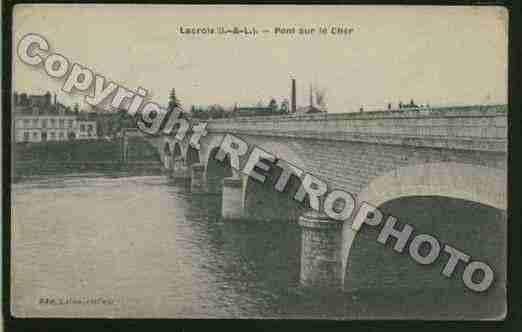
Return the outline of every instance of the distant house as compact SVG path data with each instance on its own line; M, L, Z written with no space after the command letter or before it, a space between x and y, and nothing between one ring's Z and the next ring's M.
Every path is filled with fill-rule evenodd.
M97 128L96 121L79 120L77 115L67 111L67 107L57 102L55 97L53 103L50 92L43 95L35 95L19 94L15 93L13 100L13 138L15 142L32 142L63 141L75 139L97 139Z

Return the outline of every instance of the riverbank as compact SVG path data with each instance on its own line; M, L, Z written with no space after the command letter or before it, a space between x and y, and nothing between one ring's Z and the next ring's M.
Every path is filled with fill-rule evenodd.
M22 181L27 178L39 175L48 175L96 172L94 173L112 174L123 173L135 175L157 175L162 174L161 164L155 161L137 161L125 163L121 162L101 161L76 161L60 162L38 161L18 161L13 163L12 170L12 182L14 183Z
M97 140L86 140L58 141L18 143L13 145L13 161L64 161L68 162L79 161L93 162L98 161L122 161L122 151L123 145L120 139L108 140L99 139ZM159 157L158 152L144 139L133 137L130 141L128 147L128 159L134 161L158 161Z
M53 142L27 143L18 143L13 145L12 154L12 177L15 182L26 176L57 174L64 174L74 172L98 172L102 173L127 172L138 175L152 175L161 173L161 165L158 152L144 139L135 138L129 143L127 153L128 159L125 163L122 159L122 142L118 140L109 141L105 140L79 141Z

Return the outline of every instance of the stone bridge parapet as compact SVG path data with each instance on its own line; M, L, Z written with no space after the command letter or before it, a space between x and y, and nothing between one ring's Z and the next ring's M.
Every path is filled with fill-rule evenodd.
M387 144L469 150L507 151L507 108L504 104L493 106L472 106L423 110L393 111L385 111L361 113L323 114L314 114L302 116L276 116L215 119L208 121L208 132L282 137L305 138L324 140L364 142L379 144Z

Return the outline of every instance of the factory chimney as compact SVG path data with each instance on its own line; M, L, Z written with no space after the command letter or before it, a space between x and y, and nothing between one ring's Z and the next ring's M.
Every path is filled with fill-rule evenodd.
M312 108L314 106L313 103L313 93L312 86L310 83L310 96L309 94L310 102L310 107Z
M292 79L292 83L291 98L291 112L294 113L296 112L296 80L294 79Z

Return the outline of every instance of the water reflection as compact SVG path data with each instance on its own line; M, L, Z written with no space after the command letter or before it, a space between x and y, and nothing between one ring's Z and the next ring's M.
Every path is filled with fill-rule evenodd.
M105 295L115 297L120 305L109 308L91 307L82 308L82 315L96 317L258 318L390 318L412 317L455 318L458 313L443 311L449 298L438 301L430 290L420 294L398 291L394 293L390 287L343 292L313 291L299 287L300 229L294 222L266 222L245 219L233 222L220 219L221 195L192 195L187 181L173 181L161 176L131 176L124 174L83 173L64 176L34 177L12 185L12 220L15 231L13 238L13 278L16 291L13 300L16 308L30 308L24 313L33 316L53 314L66 317L74 316L78 309L73 307L42 307L35 304L39 296ZM457 309L462 315L473 311L464 300ZM483 303L499 303L489 299ZM486 306L480 310L488 311L491 306Z

